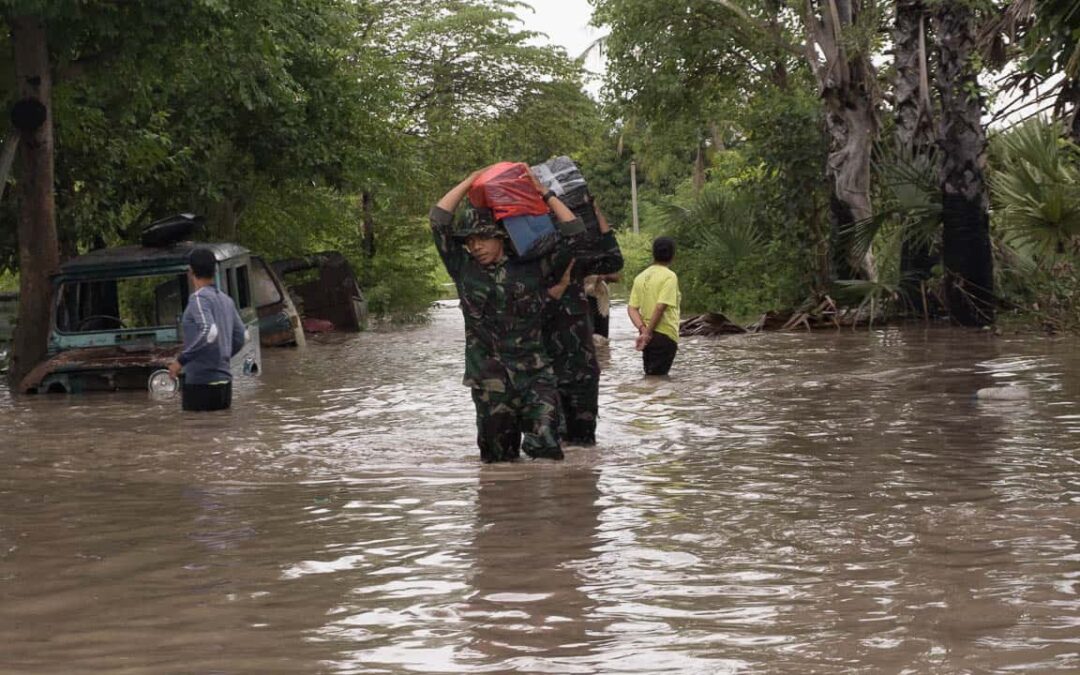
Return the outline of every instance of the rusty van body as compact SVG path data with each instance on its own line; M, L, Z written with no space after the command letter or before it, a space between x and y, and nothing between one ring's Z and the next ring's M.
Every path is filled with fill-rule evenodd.
M217 287L232 297L245 324L247 337L244 347L232 360L233 375L256 375L262 368L259 334L259 321L252 293L251 254L237 244L181 242L160 246L126 246L96 250L65 262L53 279L53 301L47 359L36 367L21 381L19 389L27 393L72 393L124 389L146 389L150 373L166 367L182 350L181 318L191 292L186 275L189 253L198 246L210 249L218 260Z

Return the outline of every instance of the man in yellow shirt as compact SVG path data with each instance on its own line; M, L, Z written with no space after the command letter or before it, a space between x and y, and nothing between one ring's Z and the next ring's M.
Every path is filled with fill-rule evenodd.
M677 276L670 268L675 252L675 241L669 237L659 237L653 241L653 264L635 278L629 301L628 312L632 322L639 332L635 348L643 353L644 370L646 375L666 375L670 369L676 354L679 335L679 310L681 298Z

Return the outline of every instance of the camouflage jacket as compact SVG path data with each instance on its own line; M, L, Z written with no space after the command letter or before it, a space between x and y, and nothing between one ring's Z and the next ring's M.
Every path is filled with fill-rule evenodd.
M469 253L463 242L454 238L455 225L453 214L435 206L431 211L430 218L435 244L446 268L456 286L465 323L466 361L463 384L474 388L502 391L519 375L551 368L551 361L545 349L543 332L545 312L551 301L547 289L558 281L572 256L572 248L578 244L579 237L564 241L550 254L536 259L521 261L507 257L488 267L481 266Z

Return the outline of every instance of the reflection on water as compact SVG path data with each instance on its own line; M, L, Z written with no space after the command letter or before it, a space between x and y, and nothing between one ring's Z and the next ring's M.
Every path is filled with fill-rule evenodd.
M684 340L670 380L643 379L628 322L617 310L611 347L602 350L600 446L569 450L567 462L481 466L475 449L471 400L460 383L462 341L459 312L439 309L431 325L405 331L330 337L304 351L269 351L263 378L239 385L233 411L192 416L142 393L0 399L0 673L276 672L393 673L527 672L602 673L1063 671L1080 671L1080 357L1075 340L1001 339L980 333L918 329ZM1018 383L1032 391L1027 401L976 402L976 389Z

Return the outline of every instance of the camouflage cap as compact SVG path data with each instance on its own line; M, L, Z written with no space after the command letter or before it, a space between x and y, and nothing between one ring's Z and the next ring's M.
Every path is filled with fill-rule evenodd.
M488 238L507 238L507 233L504 227L495 220L492 211L486 208L478 208L470 206L466 207L465 213L461 226L455 231L453 236L458 239L465 239L471 236L476 236Z

